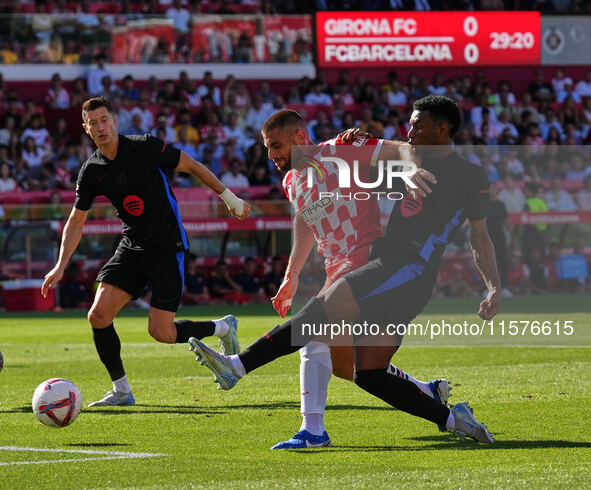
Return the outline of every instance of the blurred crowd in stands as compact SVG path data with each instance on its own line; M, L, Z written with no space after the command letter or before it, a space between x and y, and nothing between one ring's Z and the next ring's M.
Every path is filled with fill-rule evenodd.
M591 13L591 2L584 0L350 0L344 1L322 0L221 0L217 1L155 0L89 1L72 2L64 0L38 1L6 0L1 3L0 28L0 59L3 64L38 63L91 64L96 53L104 53L109 62L153 63L254 62L313 63L311 13L324 10L368 11L373 10L433 11L466 10L540 10L546 12L569 12L575 14ZM285 25L276 30L266 26L263 16L273 17L273 14L305 14L309 17L299 25ZM151 23L155 18L169 19L171 32L165 33ZM132 53L123 54L115 39L117 28L123 42ZM124 29L138 30L133 34L120 31ZM223 19L232 19L225 23Z
M280 2L271 0L183 0L182 5L191 13L235 14L246 13L276 13L291 14L310 13L327 10L415 10L419 11L430 10L529 10L585 12L589 4L583 0L284 0ZM14 0L2 2L2 13L101 13L164 13L174 4L174 0L123 0L119 2L100 0L74 2L63 0Z
M220 260L211 268L199 267L196 254L190 254L185 276L185 287L182 300L183 305L198 305L205 304L209 305L230 304L240 305L265 303L276 294L283 279L285 268L284 262L280 256L272 257L267 263L263 263L247 256L239 267L230 267L224 260ZM79 263L73 261L69 266L60 285L59 303L61 307L90 307L94 291L94 271L90 273L82 269ZM151 294L148 288L140 297L133 302L134 306L149 308Z
M415 100L429 94L446 94L459 102L463 112L463 126L456 138L457 148L466 148L466 157L486 170L492 183L489 228L495 246L503 285L508 294L590 290L588 252L572 246L563 247L563 238L569 225L514 225L508 221L508 213L560 211L591 211L591 160L588 147L591 143L591 69L574 79L560 67L548 78L542 69L533 69L526 91L515 92L509 80L489 81L478 68L471 75L447 78L439 73L428 79L419 72L392 72L380 82L342 70L334 83L329 83L321 70L315 79L304 77L290 85L272 81L248 82L231 77L216 81L208 71L198 80L181 71L176 79L137 80L130 74L118 80L109 69L105 53L97 53L86 77L63 81L58 73L48 76L43 99L24 98L20 84L0 79L0 204L4 193L40 190L51 191L50 202L59 208L59 190L73 190L80 165L94 152L94 144L84 133L73 131L68 119L75 111L76 127L80 128L80 106L88 97L102 95L113 101L121 134L154 134L186 152L208 166L230 188L277 185L280 177L269 160L259 132L264 122L272 113L289 106L305 116L312 139L317 142L332 138L340 131L356 126L379 137L406 141L410 108ZM238 268L221 264L202 272L193 260L185 298L185 303L262 301L276 290L283 267L280 259L268 265L247 261ZM444 261L436 294L449 296L477 294L480 284L470 260L461 257ZM73 269L65 282L64 302L83 303L92 293L92 285L84 284L84 271ZM189 175L174 175L175 187L199 186ZM466 237L460 237L458 251L466 250ZM577 243L590 243L588 230ZM275 189L274 200L284 195ZM311 260L308 266L322 268Z
M271 82L262 81L252 88L245 82L230 76L222 83L214 81L209 71L199 80L192 79L183 71L177 79L158 80L154 75L149 80L137 81L130 74L116 81L105 65L105 58L99 54L86 79L78 78L67 88L57 72L47 84L44 100L21 99L18 84L5 83L0 76L0 103L3 107L0 117L0 192L23 190L73 189L79 167L95 149L88 136L71 131L59 111L79 107L88 97L101 95L110 98L117 114L120 134L152 134L183 150L210 168L227 186L236 188L277 183L279 178L267 156L259 131L267 118L280 109L291 107L301 112L308 121L310 136L316 141L326 140L351 127L358 127L378 137L405 141L410 107L414 100L429 94L445 94L457 100L463 109L464 122L456 138L457 145L486 145L487 151L480 155L475 151L470 158L487 169L491 182L505 182L507 178L536 182L540 180L553 181L553 188L563 180L582 180L591 175L589 158L575 149L565 156L541 159L520 155L518 145L547 149L549 155L563 147L591 144L591 70L587 70L581 80L573 80L558 67L552 79L545 79L542 69L535 69L528 90L520 94L513 93L510 81L502 80L495 86L490 85L478 69L473 76L456 77L446 80L438 73L431 80L412 73L402 80L394 71L381 84L368 81L360 74L352 80L344 69L335 84L328 84L320 71L316 80L304 77L283 92ZM549 208L559 210L588 209L588 199L567 194L554 200L548 193ZM175 175L174 186L185 187L199 185L189 175ZM50 111L56 123L48 127L45 116ZM511 212L523 210L511 205Z

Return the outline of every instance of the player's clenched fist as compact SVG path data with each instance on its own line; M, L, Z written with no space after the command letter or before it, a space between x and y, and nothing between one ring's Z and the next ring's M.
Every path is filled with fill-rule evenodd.
M273 309L284 319L291 306L292 299L298 287L298 277L292 274L286 273L285 277L276 295L272 299Z
M250 213L251 208L249 204L245 201L237 197L233 192L226 188L220 195L220 197L226 204L231 214L236 217L242 220L246 218Z

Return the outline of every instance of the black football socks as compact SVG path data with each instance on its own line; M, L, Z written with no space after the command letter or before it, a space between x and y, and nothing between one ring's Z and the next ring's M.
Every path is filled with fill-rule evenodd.
M386 369L377 369L375 370L369 370L359 371L354 374L354 382L364 390L400 410L425 419L440 425L445 426L449 415L449 409L426 394L418 387L410 381L388 373Z
M120 354L121 348L120 340L114 328L113 322L108 327L99 329L95 328L92 329L94 341L98 355L105 366L110 376L113 381L117 380L125 376L125 372Z
M238 355L247 373L272 361L280 357L293 353L300 349L303 345L293 345L291 335L291 331L292 325L300 325L304 323L322 323L326 322L326 314L322 305L318 299L315 297L307 302L291 319L276 327L261 337L245 350Z
M174 321L177 331L176 343L186 343L190 337L194 337L200 340L206 337L213 336L215 331L215 323L212 321L193 321L186 319Z

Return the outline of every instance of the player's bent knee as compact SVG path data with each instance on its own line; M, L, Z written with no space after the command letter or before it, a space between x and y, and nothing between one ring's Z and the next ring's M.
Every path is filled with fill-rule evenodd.
M148 329L149 335L157 341L163 343L176 343L176 329L172 330L173 329L161 328L159 325L149 324Z
M333 375L337 377L348 381L352 381L353 380L354 370L352 365L350 366L335 366L333 363L333 372L332 370Z
M356 385L363 389L367 391L372 392L375 386L376 382L379 383L382 381L375 374L381 374L383 370L365 370L363 371L355 371L353 375L353 380Z
M87 316L88 320L93 328L104 328L110 325L113 321L113 316L101 308L93 306L89 311Z

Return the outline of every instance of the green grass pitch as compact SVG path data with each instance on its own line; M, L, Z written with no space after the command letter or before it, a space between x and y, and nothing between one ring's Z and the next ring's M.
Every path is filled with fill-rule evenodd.
M298 354L285 357L252 373L230 392L217 391L208 370L196 363L186 345L160 345L148 337L146 311L125 311L116 322L126 369L138 404L133 407L87 409L86 404L101 397L111 384L97 357L84 312L37 314L0 314L0 348L6 361L0 379L0 488L184 488L195 487L258 488L303 486L313 488L375 487L524 488L582 488L591 486L591 350L588 343L591 318L588 295L509 298L498 319L573 320L581 339L572 346L524 346L402 347L392 362L421 380L445 376L455 385L451 402L470 401L478 418L488 424L498 441L493 445L482 445L437 432L435 425L392 409L344 380L332 378L325 422L335 447L321 450L270 451L272 445L291 436L299 427ZM65 377L75 382L84 396L84 408L77 421L65 429L50 429L36 421L30 407L32 392L41 381L53 377ZM243 308L185 308L178 316L205 319L233 312L240 318L239 337L246 346L280 320L269 306ZM433 300L419 321L448 319L476 321L477 299ZM94 451L161 454L165 457L96 460L114 455L70 451ZM45 452L17 451L8 447L66 450Z

